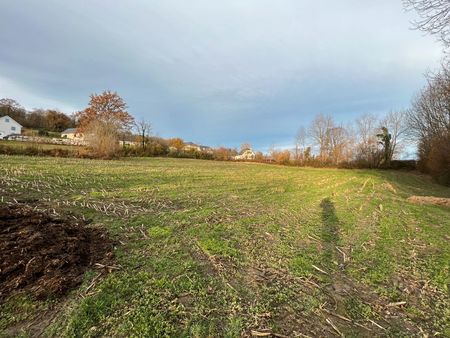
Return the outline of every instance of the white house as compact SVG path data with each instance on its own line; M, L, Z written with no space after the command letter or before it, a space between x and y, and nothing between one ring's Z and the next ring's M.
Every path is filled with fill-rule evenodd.
M61 137L64 138L66 138L72 140L84 140L84 135L81 133L77 132L77 129L75 128L69 128L67 129L61 133Z
M254 160L256 155L251 149L247 149L240 155L235 156L234 159L237 160Z
M132 147L138 146L140 143L135 141L121 140L119 140L119 145L125 147L127 146Z
M22 130L22 126L8 115L0 117L0 139L2 139L6 137L7 136L14 134L21 134Z
M212 153L213 149L211 147L200 145L198 145L192 142L186 142L184 145L183 150L188 152L190 151L194 151L203 152Z
M184 142L183 150L186 151L201 151L200 147L197 145L191 142L186 142L185 144Z

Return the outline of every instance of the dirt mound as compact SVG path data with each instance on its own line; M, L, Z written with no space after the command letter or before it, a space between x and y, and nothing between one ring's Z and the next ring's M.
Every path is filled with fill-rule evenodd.
M113 258L113 244L104 231L86 226L86 222L70 218L64 218L40 211L35 210L29 206L19 204L15 205L0 205L0 300L6 298L20 290L25 290L38 299L61 296L82 282L83 274L87 269L95 263L106 263Z
M412 196L407 199L407 200L412 203L419 204L428 204L439 205L443 206L450 207L450 198L442 198L430 196Z

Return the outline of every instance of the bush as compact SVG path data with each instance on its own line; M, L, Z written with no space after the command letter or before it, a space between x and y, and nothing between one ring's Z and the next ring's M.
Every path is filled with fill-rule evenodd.
M419 158L420 156L419 166L422 170L430 174L438 182L450 186L450 132L447 135L437 136L425 143L421 143L419 146Z
M15 155L38 156L64 157L89 157L80 150L78 151L58 148L44 149L37 144L33 144L25 147L17 147L5 145L0 145L0 154L9 155Z
M274 161L278 164L285 164L285 165L290 163L290 154L289 150L280 151L276 150L272 150L271 152L271 156Z
M417 161L413 160L392 160L390 164L390 169L399 170L413 170L417 169Z
M450 100L450 64L444 64L443 68L440 72L428 76L428 85L422 91L414 101L412 108L408 111L409 129L411 136L418 140L419 145L418 149L419 155L419 169L431 175L439 182L450 186L450 116L449 112Z
M96 120L90 123L87 127L85 131L85 138L93 152L93 155L100 158L109 158L118 157L120 148L118 141L119 141L119 131L116 124L104 121Z
M216 160L223 161L227 161L232 159L237 153L236 151L228 148L220 147L221 148L214 149L213 152L213 158Z
M47 131L43 129L39 129L38 132L38 136L48 137L49 135L48 131Z

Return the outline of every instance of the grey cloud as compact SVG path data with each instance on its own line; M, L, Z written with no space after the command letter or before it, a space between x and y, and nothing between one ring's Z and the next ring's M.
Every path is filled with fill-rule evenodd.
M423 73L429 68L435 67L440 57L440 46L431 39L409 29L411 16L402 11L401 1L348 0L343 2L319 0L247 0L213 1L207 0L185 1L180 0L111 2L101 1L16 0L0 3L0 47L0 96L12 95L26 106L36 103L64 103L64 107L83 108L90 93L108 89L117 90L127 101L134 116L149 118L161 136L180 136L186 139L207 144L236 146L243 141L249 141L262 148L274 143L284 143L291 139L299 125L308 123L313 113L322 112L332 114L343 121L365 111L382 112L407 106L411 97L423 83Z

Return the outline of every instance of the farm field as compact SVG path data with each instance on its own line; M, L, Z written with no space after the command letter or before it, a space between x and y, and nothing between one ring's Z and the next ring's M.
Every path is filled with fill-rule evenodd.
M21 148L23 149L27 147L36 147L45 150L57 149L70 150L76 150L82 148L82 147L70 145L60 144L50 144L42 143L28 142L22 141L4 140L0 140L0 146L6 146L14 148Z
M114 244L114 261L101 269L94 265L84 273L82 284L63 297L39 300L26 293L17 292L0 302L0 336L37 335L77 337L117 336L152 337L366 337L384 336L397 337L450 336L450 208L440 205L414 204L406 199L414 195L450 198L450 189L433 183L426 176L394 171L297 168L260 164L220 162L182 159L136 158L110 161L14 156L0 156L0 205L24 204L56 214L89 220L88 227L106 229Z

